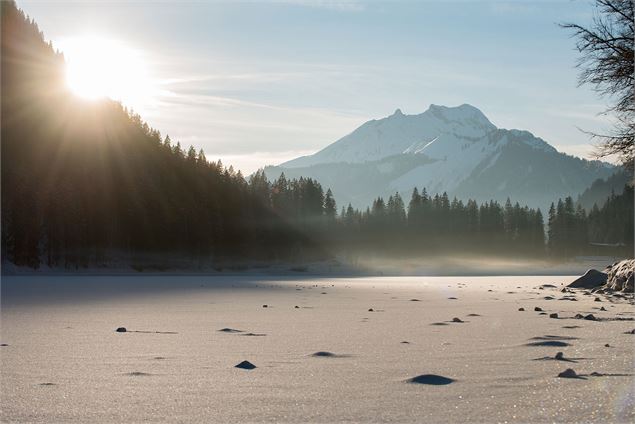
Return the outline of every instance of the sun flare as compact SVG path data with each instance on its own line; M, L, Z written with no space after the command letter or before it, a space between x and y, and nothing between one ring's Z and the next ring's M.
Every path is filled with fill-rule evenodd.
M66 57L66 82L71 91L78 96L87 99L93 100L101 98L109 98L120 101L125 105L139 110L152 102L153 91L151 81L141 54L137 51L121 43L111 40L90 36L85 36L64 40L60 47Z

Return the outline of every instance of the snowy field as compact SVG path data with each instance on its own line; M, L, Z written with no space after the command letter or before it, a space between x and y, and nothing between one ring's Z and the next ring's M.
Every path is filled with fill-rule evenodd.
M250 276L15 276L2 278L1 338L1 402L3 422L377 422L630 422L635 419L634 334L635 308L623 299L559 291L575 277L379 277L367 278L262 277ZM557 378L567 368L573 368L581 378ZM245 360L257 366L252 371L233 367ZM578 313L595 315L597 321L572 318ZM563 353L565 361L553 359L557 352ZM542 283L556 286L540 289ZM114 331L125 326L127 333ZM547 315L533 309L540 306Z

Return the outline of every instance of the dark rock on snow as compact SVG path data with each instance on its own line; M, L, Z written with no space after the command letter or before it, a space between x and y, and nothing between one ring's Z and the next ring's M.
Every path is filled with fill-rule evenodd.
M607 267L603 272L593 269L588 270L585 274L568 285L568 287L575 288L596 289L592 291L597 293L616 292L632 292L635 288L635 259L627 259L615 263Z
M412 383L418 384L433 385L447 385L452 383L456 380L446 377L437 375L429 374L423 374L425 375L420 375L407 380L407 382Z
M607 282L608 276L606 273L594 269L590 269L582 276L570 283L567 287L574 288L582 288L589 289L601 286Z
M563 378L582 378L572 369L570 368L558 374L558 377Z
M257 368L256 366L248 361L245 360L235 366L235 368L250 370Z
M311 355L311 356L316 357L336 357L337 355L331 352L325 351L319 351L312 354Z

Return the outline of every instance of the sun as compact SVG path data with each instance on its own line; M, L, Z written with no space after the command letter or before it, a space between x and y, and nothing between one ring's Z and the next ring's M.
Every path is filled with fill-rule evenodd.
M102 98L109 98L120 101L126 106L139 110L151 103L153 95L152 83L141 53L124 44L111 40L94 36L82 36L63 40L60 44L60 48L66 59L66 81L69 88L74 94L85 99L94 100Z

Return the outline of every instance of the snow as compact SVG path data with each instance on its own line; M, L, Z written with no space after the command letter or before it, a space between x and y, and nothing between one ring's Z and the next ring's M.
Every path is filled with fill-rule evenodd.
M392 116L367 122L348 135L335 142L316 154L295 159L280 165L289 168L309 166L321 163L336 163L340 162L359 163L379 160L389 156L407 153L425 153L436 140L443 136L447 143L452 144L456 139L478 141L497 128L477 109L469 105L450 108L443 106L432 105L424 113L416 115L405 115L398 109Z
M532 311L535 305L567 317L591 310L599 317L629 316L634 308L626 302L610 302L609 312L599 312L592 296L577 295L579 302L543 300L544 295L560 296L559 287L575 278L563 276L399 277L346 278L237 276L114 276L4 277L2 282L1 337L1 364L2 422L206 422L632 422L635 416L632 406L633 335L623 334L633 328L632 322L549 319ZM527 346L533 337L570 337L564 357L593 358L572 363L533 360L556 354L556 348ZM423 374L439 375L455 381L444 386L406 384L407 380ZM614 376L571 380L557 379L557 374L570 367L580 374L610 373ZM258 367L248 371L233 367L245 359ZM333 352L335 356L312 357L318 351ZM558 288L534 289L548 282ZM238 329L240 333L219 332L224 328ZM121 325L132 331L115 333ZM561 327L574 324L579 328L566 330ZM248 332L262 337L244 337ZM457 316L463 323L450 322Z
M502 147L509 143L524 143L532 148L556 151L550 145L525 130L498 130L480 110L470 105L465 104L457 107L431 105L426 112L416 115L404 115L399 108L390 116L382 119L369 121L348 135L313 155L297 158L280 166L290 168L304 167L322 163L361 163L380 160L390 156L402 154L419 154L427 156L435 162L412 169L390 183L394 190L410 189L415 186L432 188L439 187L446 191L454 189L463 181L484 161L488 161L485 168L493 165Z

